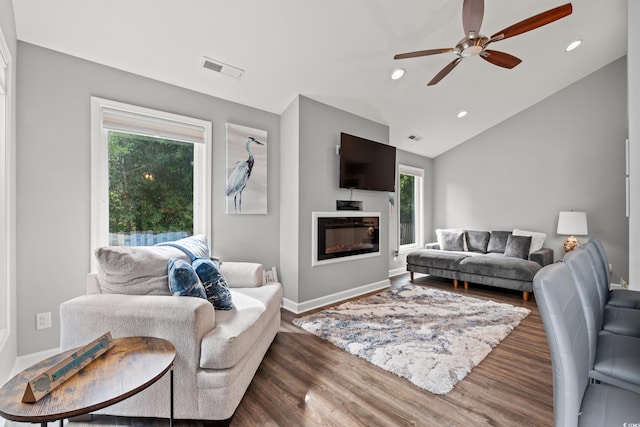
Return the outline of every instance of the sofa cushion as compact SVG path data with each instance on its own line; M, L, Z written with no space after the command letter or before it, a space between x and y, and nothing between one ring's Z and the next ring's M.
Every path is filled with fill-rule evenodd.
M488 245L487 252L492 253L504 253L509 235L513 234L509 231L491 231L489 240Z
M469 255L462 252L434 250L425 249L412 252L407 255L407 264L447 270L457 270L461 261L469 256Z
M465 232L465 236L467 244L468 250L474 252L486 253L487 251L490 236L490 232L486 231L474 231L470 230Z
M518 236L529 236L532 238L529 253L535 252L539 250L543 247L546 237L545 233L529 231L518 229L514 229L512 234Z
M464 238L465 236L464 231L457 231L441 230L441 238L442 242L440 246L442 250L449 251L465 251Z
M443 232L460 232L464 233L465 230L461 229L437 229L435 230L436 234L436 239L440 249L444 250L443 249ZM463 242L464 247L460 250L462 251L467 251L467 248L466 241Z
M170 258L176 258L191 262L190 258L181 250L175 247L167 246L110 246L96 249L95 253L98 263L98 280L102 293L108 293L138 295L170 295L168 283L168 263ZM175 242L184 245L197 257L209 258L208 242L203 234L182 239Z
M172 295L177 296L187 296L208 299L204 288L198 276L189 262L181 259L171 258L168 263L168 276L169 288Z
M231 294L228 288L227 282L219 267L219 261L210 259L200 258L193 261L192 265L196 273L203 285L207 300L213 305L216 310L229 310L233 307Z
M542 268L538 263L531 261L513 257L509 257L499 254L488 254L478 256L468 257L462 260L459 265L459 270L466 273L478 275L495 277L522 281L531 282L537 271Z
M528 259L529 255L529 250L531 243L531 236L517 236L512 234L508 238L505 250L504 255L508 257L514 257L524 259Z
M234 302L232 310L226 311L216 311L216 327L203 337L201 345L200 367L206 369L227 369L234 366L251 351L254 344L259 340L265 326L271 318L279 312L282 301L282 289L280 283L274 283L259 287L242 289L231 289L232 297Z

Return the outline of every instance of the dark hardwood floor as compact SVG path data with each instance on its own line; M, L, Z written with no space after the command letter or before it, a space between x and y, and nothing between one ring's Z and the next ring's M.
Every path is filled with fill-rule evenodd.
M249 426L481 426L553 426L552 371L547 341L535 300L524 302L520 293L472 284L469 290L453 289L451 282L418 275L413 283L526 307L532 313L447 395L435 395L419 388L408 381L374 366L292 325L293 314L283 309L281 328L232 420L212 425ZM133 425L140 426L168 425L167 420L147 420L107 417L95 418L89 426ZM409 283L408 273L392 278L392 287ZM176 426L203 426L198 422L177 421ZM80 423L72 423L74 427L85 426Z

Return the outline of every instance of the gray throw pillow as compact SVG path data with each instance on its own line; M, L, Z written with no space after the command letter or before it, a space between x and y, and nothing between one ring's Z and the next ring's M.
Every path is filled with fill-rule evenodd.
M489 231L466 231L466 238L468 250L472 252L486 253L487 251L490 235Z
M520 236L510 235L508 238L505 250L504 255L510 257L514 257L524 259L528 259L529 254L529 250L531 243L531 236Z
M487 252L492 253L504 253L506 246L508 238L512 233L511 231L492 231L490 238L488 243Z
M450 231L442 230L441 233L442 241L442 245L441 249L448 251L464 251L464 231Z

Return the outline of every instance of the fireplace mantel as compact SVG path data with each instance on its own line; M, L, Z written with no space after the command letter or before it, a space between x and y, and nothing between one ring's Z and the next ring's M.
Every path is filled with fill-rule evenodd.
M357 259L380 256L380 222L381 216L380 212L342 211L335 212L312 212L312 266L316 266L333 263L351 261Z

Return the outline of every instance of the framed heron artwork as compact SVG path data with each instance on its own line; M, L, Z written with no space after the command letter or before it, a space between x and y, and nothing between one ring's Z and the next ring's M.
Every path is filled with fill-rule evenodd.
M226 214L267 214L267 131L234 124L226 123L227 145L226 193Z

